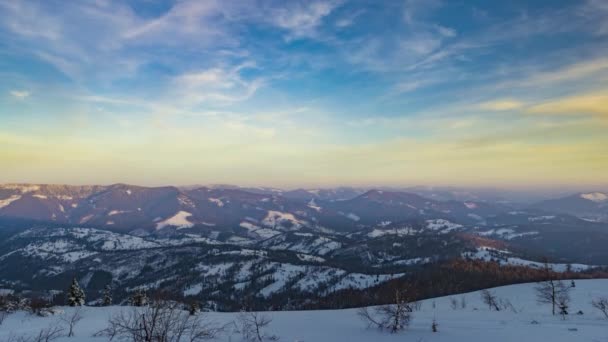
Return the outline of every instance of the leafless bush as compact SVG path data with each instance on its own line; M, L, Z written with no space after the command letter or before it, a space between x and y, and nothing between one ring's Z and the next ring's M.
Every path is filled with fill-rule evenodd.
M518 313L518 311L513 305L509 299L505 299L501 298L499 299L498 300L498 304L502 311L503 310L509 310L513 312L514 313Z
M83 319L82 313L80 307L78 307L69 314L64 315L61 319L66 325L68 328L68 337L73 337L74 335L74 329L77 323Z
M567 291L565 292L561 292L559 296L558 297L557 305L559 309L559 313L561 316L563 321L564 320L565 320L567 315L569 314L569 309L570 297L568 292Z
M420 311L422 308L422 302L420 301L414 301L410 302L413 311Z
M53 341L62 337L64 332L64 328L58 325L54 325L40 331L33 339L32 339L28 341L37 342L48 342Z
M497 296L491 291L486 289L485 289L481 291L481 296L484 303L488 306L490 310L500 311L501 309Z
M465 296L461 296L460 298L452 297L450 299L450 306L453 310L466 309L467 305L466 298Z
M0 325L2 325L5 319L8 317L9 313L5 311L0 311Z
M458 301L455 297L451 297L450 300L450 306L452 309L453 310L457 310L459 309L459 305Z
M37 335L28 337L29 336L25 336L9 335L6 342L51 342L63 337L64 328L58 325L53 325L39 331Z
M412 303L405 299L406 297L398 291L395 292L395 304L386 305L375 307L372 313L367 307L359 308L358 315L363 321L367 323L368 327L376 327L380 329L385 329L393 333L403 330L409 325L414 307Z
M601 311L604 315L607 320L608 318L608 297L603 297L593 300L592 303L591 303L593 307Z
M97 333L95 335L107 337L111 340L116 339L120 341L145 342L197 342L215 338L222 329L211 323L205 321L202 315L191 315L186 311L182 310L180 304L174 302L162 300L157 300L145 307L136 307L121 311L109 319L107 328Z
M563 305L566 305L567 310L567 304L570 299L569 292L571 288L561 281L557 281L549 278L549 280L542 282L536 287L537 301L542 304L548 304L552 305L552 313L554 316L556 312L556 308L560 308L560 314L563 314Z
M46 299L37 297L36 297L29 299L28 308L30 312L30 313L35 314L41 316L43 316L45 310L50 308L51 304Z
M238 316L237 331L242 335L244 340L253 342L276 341L279 339L276 335L269 334L266 330L272 320L269 316L258 312L241 312Z

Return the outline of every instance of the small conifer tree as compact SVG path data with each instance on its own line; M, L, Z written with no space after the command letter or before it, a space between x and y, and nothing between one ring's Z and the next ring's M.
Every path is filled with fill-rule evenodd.
M73 307L78 306L83 306L85 303L85 293L80 287L76 279L77 278L74 278L70 287L68 290L68 294L67 303L68 305Z
M104 306L108 306L112 305L113 301L111 292L111 288L110 285L106 285L104 289L103 296L102 305Z

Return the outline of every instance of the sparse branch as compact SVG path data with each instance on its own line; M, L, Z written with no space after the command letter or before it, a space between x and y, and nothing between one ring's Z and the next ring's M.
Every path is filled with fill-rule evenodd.
M135 307L128 310L124 310L111 317L106 328L95 335L103 336L112 340L142 342L198 342L215 338L222 330L210 322L206 322L203 315L191 315L177 303L163 300L157 300L145 307Z
M6 342L51 342L63 337L64 329L58 325L53 325L47 328L41 330L36 335L32 336L18 335L12 334L7 337Z
M0 311L0 325L2 325L4 321L8 316L8 312L4 311Z
M500 311L501 309L498 302L497 296L491 291L487 289L485 289L481 291L481 296L484 303L488 306L490 310Z
M608 319L608 297L602 297L596 299L591 302L592 306L602 312L606 319Z
M67 326L68 330L68 337L73 337L74 335L74 329L77 323L81 321L83 317L81 310L78 306L77 308L73 310L70 314L66 314L60 318Z
M269 334L266 330L272 320L269 315L257 312L241 312L238 317L238 330L245 340L253 342L274 341L279 339L276 335Z
M569 292L571 288L563 283L562 281L557 281L552 279L548 279L547 281L542 282L536 287L537 301L542 304L550 304L552 307L552 314L555 315L556 313L556 308L560 308L565 305L569 302Z
M408 300L407 291L404 296L398 289L395 293L395 304L385 305L374 308L374 313L371 313L368 308L361 308L358 312L359 317L370 327L374 326L380 329L385 329L393 333L403 330L409 325L415 305L412 301Z

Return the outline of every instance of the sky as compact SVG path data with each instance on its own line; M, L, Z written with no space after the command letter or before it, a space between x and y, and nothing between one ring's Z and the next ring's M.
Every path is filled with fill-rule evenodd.
M0 0L0 182L173 185L221 183L281 187L355 185L399 186L428 185L521 187L608 186L608 0L475 1L471 0L312 0L308 1L250 0L142 0L38 1Z

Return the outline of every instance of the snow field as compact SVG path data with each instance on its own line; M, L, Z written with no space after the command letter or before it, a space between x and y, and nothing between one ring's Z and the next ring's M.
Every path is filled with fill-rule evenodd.
M357 309L316 311L271 312L267 313L273 320L268 329L269 333L276 334L283 341L302 341L323 342L348 341L352 342L375 341L476 342L539 341L543 340L555 342L586 341L595 342L608 341L608 320L604 319L600 312L590 306L591 299L608 295L608 279L594 280L578 280L571 292L571 315L564 321L558 316L552 316L548 305L537 304L534 290L535 284L523 284L507 286L491 289L498 297L510 301L517 312L510 310L497 312L489 310L482 302L479 292L424 300L420 311L415 312L411 325L407 331L395 334L365 328L365 324L356 316ZM105 327L107 318L115 312L132 309L127 307L84 307L83 312L84 318L75 328L76 336L72 338L60 338L58 342L82 341L89 342L106 340L92 335ZM42 329L59 322L59 316L45 317L32 316L22 311L9 316L0 327L0 341L5 341L11 333L19 335L33 334ZM203 313L212 321L220 325L228 324L236 318L237 313ZM241 337L228 329L217 341L240 341ZM466 308L452 309L450 301L452 297L459 301L465 297ZM437 320L439 333L430 332L433 319ZM75 308L64 307L67 314ZM576 315L580 309L584 314Z

